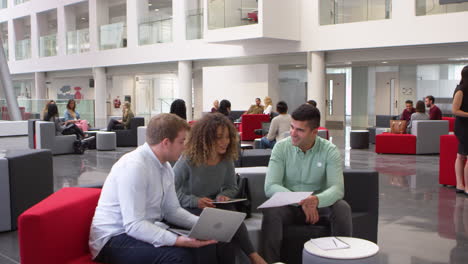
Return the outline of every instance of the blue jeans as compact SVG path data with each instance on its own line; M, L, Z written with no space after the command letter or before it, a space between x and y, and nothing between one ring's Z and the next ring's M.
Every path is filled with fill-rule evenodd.
M122 234L111 238L101 250L96 259L96 261L110 264L128 264L132 263L145 264L167 264L171 263L184 264L190 264L195 263L194 251L193 249L178 247L155 247L151 244L135 239L126 234Z
M276 140L271 141L266 138L268 137L262 137L261 139L261 143L262 147L266 149L271 148L273 148L276 142Z

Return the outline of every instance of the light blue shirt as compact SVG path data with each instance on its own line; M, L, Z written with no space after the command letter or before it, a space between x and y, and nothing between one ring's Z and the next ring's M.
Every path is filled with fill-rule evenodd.
M166 225L161 222L163 219L170 223L189 229L196 223L198 217L181 208L175 191L173 170L168 162L161 164L147 143L133 151L123 156L112 168L104 184L91 226L89 244L94 259L110 238L124 233L138 240L149 243L156 247L167 246L174 246L178 235L164 229Z
M74 118L73 117L70 113L68 109L66 111L65 109L64 115L64 119L65 121L74 120L78 120L80 119L80 115L78 111L75 110L76 119Z

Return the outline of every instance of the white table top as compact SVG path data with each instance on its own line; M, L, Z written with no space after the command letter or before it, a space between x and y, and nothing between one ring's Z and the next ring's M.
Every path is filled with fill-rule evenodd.
M351 132L366 133L370 132L367 130L351 130Z
M310 254L321 257L325 258L338 259L356 259L370 257L378 253L379 249L379 246L372 242L367 240L357 238L347 237L337 237L344 242L351 246L347 249L327 250L323 250L316 246L316 245L309 241L304 244L304 249Z

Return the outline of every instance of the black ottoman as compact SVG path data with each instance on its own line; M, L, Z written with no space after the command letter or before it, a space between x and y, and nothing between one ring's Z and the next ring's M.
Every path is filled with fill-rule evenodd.
M264 166L268 166L269 161L271 154L272 149L246 149L248 150L243 150L240 155L240 167L251 167Z
M351 130L350 135L350 145L352 149L368 149L369 147L369 131L367 130Z
M53 193L53 175L52 154L50 150L10 150L0 154L0 215L3 215L0 219L0 231L8 231L17 229L17 219L19 215L29 208Z

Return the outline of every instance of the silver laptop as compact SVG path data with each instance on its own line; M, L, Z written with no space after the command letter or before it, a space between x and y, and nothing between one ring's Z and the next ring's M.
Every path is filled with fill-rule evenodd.
M190 231L170 228L168 230L177 234L201 240L215 240L221 242L230 242L232 238L242 223L246 216L246 213L235 212L226 210L211 208L205 208L202 212L197 222Z

